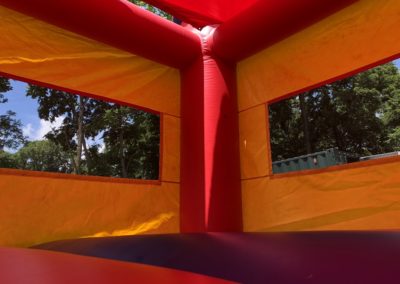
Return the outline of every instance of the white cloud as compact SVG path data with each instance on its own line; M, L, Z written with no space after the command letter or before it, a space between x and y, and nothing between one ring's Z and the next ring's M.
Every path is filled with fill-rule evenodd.
M40 120L40 125L38 130L36 131L34 136L33 136L35 140L39 140L43 139L46 134L52 130L52 128L57 128L61 126L63 121L64 117L57 117L54 122L51 123L51 122L44 120Z
M103 142L102 141L99 145L99 151L100 153L104 153L105 151L105 143Z
M28 123L27 125L23 127L22 132L23 130L23 135L28 137L31 138L33 134L34 130L34 129L31 123Z
M102 138L102 133L101 133L96 136L97 137L91 138L86 140L88 146L92 146L97 145L100 153L104 153L105 149L105 144L103 139Z
M104 132L102 131L93 138L90 138L86 140L86 142L88 146L92 146L97 145L100 153L104 153L105 149L105 145L104 141L102 137L104 134Z
M60 127L63 121L64 117L57 117L53 123L50 122L45 120L40 120L39 125L36 129L31 123L29 123L23 127L23 135L28 137L30 141L31 140L42 140L47 133L53 129L51 128L56 128Z

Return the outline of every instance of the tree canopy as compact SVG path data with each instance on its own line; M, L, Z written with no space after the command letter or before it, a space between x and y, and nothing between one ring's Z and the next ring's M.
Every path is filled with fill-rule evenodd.
M40 119L52 123L57 120L61 121L60 125L54 125L40 141L28 141L22 134L22 123L14 118L16 114L10 111L0 117L0 146L17 149L16 153L10 153L0 149L0 167L7 167L31 170L46 171L90 175L145 179L157 179L159 170L159 116L132 108L100 100L93 99L53 89L46 88L34 85L29 85L26 92L27 97L36 100L38 104L37 113ZM11 90L11 85L5 78L2 82L4 92ZM2 93L1 99L4 104L8 100Z
M40 171L71 173L70 163L68 157L61 147L49 140L40 140L38 141L33 141L29 142L23 147L14 155L14 159L15 163L20 169Z
M332 148L336 148L347 153L352 156L358 157L400 150L400 72L394 63L388 63L350 77L306 92L292 98L275 103L269 106L272 156L274 161L285 159Z
M23 143L24 143L25 139L23 135L21 122L15 118L16 113L10 110L4 114L0 114L0 152L4 150L5 146L7 148L15 149ZM7 103L8 99L4 95L5 92L12 90L11 84L7 78L0 77L0 103Z

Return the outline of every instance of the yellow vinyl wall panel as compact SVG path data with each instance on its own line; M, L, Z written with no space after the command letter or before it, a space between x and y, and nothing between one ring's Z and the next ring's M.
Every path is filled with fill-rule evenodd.
M239 113L239 123L240 133L239 132L240 145L241 178L245 179L269 175L270 171L270 166L268 148L268 140L266 122L267 120L266 105L260 105L256 107Z
M162 150L163 155L161 163L162 164L161 173L163 181L174 182L180 182L180 118L175 117L167 115L163 115L162 121L164 132L162 144Z
M269 155L264 155L265 149L269 152L269 142L263 129L268 129L267 120L257 113L271 101L352 72L361 68L400 54L400 2L396 0L379 1L371 0L361 0L310 27L239 63L237 71L238 77L239 114L240 118L243 213L244 227L245 231L347 230L370 229L400 229L400 162L387 162L367 166L360 164L354 168L343 168L339 170L326 170L321 173L289 175L279 177L269 175L265 176L266 169L270 166ZM247 144L244 150L243 141L249 139L257 142Z
M0 169L0 246L28 246L45 242L69 238L112 236L141 234L174 233L179 233L179 170L179 151L175 145L179 145L179 119L172 117L163 117L162 138L166 146L162 151L162 160L163 168L172 168L168 171L162 171L161 178L162 182L135 181L107 178L79 177L75 178L71 175Z
M161 185L131 184L83 180L43 177L22 176L17 174L8 174L0 169L0 246L27 246L55 240L94 236L108 236L153 233L175 233L179 231L179 185L166 183Z
M244 227L245 231L288 231L311 230L359 230L400 229L400 162L394 162L385 164L314 174L281 178L261 178L242 182L243 188L243 201Z
M161 112L180 116L180 79L178 70L148 60L75 34L0 6L0 32L1 36L0 47L0 71L9 74L49 84L117 100L152 109Z
M0 72L60 87L124 102L158 111L162 116L161 147L161 182L121 181L112 178L74 177L70 175L42 173L0 169L0 246L27 246L60 239L72 238L136 234L179 233L179 186L180 104L180 82L179 71L94 41L18 13L0 6Z
M400 35L399 31L400 21L400 1L396 0L377 1L373 0L359 0L359 1L345 9L306 29L243 61L238 64L238 79L239 109L242 110L278 98L282 96L350 72L362 67L400 53Z

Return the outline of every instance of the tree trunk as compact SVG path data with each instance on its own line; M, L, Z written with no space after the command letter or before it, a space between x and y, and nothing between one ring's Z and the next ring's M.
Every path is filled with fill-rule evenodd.
M334 135L335 143L336 147L341 151L346 151L347 149L346 150L345 136L341 132L338 127L341 123L335 120L333 123L332 127ZM338 117L338 113L336 111L334 114L334 117Z
M81 96L79 96L79 109L78 120L77 141L77 146L75 160L76 170L75 168L76 174L80 174L81 172L81 165L82 149L84 136L83 133L83 126L84 106L84 98Z
M304 141L306 148L307 154L313 153L312 152L312 147L310 139L310 134L308 117L309 117L308 111L308 107L305 100L305 94L300 94L302 95L299 95L300 106L302 119L303 121Z
M121 173L123 178L126 178L127 176L127 171L124 154L124 142L123 135L124 135L122 127L120 128L119 135L119 148L120 146L119 152L121 169ZM121 126L122 126L123 125L121 121Z
M119 156L121 167L121 174L123 178L129 177L128 176L128 172L126 166L126 162L124 150L125 146L124 139L124 119L123 114L119 112L118 115L120 128L119 129L118 141L119 147ZM121 110L120 107L119 110Z
M92 161L91 156L87 148L87 146L86 141L84 135L85 137L85 133L83 130L83 141L82 139L83 145L83 150L86 158L88 174L91 174L92 172L92 168L93 164Z

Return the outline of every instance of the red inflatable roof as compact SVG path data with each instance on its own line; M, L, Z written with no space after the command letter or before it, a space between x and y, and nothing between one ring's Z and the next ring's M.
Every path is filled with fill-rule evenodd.
M200 38L189 29L182 27L144 10L125 0L24 0L0 0L0 4L7 7L93 39L160 63L177 68L184 68L201 54ZM144 1L168 12L177 18L198 28L215 24L219 25L213 36L213 52L228 61L237 62L271 45L349 5L358 0L201 0L148 0Z
M218 24L226 21L253 5L258 0L201 0L203 1L195 0L146 0L146 2L167 12L180 19L197 27L201 27L209 25ZM269 2L269 0L263 0L263 2Z

